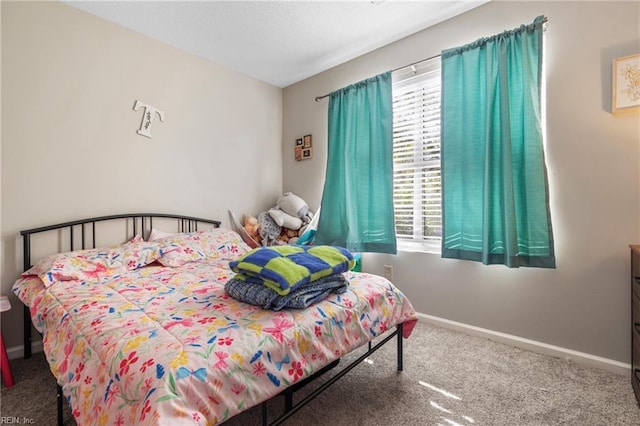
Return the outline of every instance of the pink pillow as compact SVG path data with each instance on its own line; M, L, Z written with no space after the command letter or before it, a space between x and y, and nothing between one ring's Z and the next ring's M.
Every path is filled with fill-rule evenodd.
M120 246L115 247L110 251L109 256L112 263L112 267L118 265L129 270L134 270L152 263L160 258L161 254L160 246L158 243L150 241L145 242L138 234L134 239Z
M189 262L205 259L225 259L232 260L245 253L250 251L250 247L243 241L239 234L229 229L217 228L209 230L175 234L155 241L160 244L162 254L159 260L160 263L166 266L177 267Z
M107 248L101 249L92 249L53 254L46 257L41 260L28 270L23 273L22 276L36 275L40 278L46 287L48 287L59 281L82 280L97 280L101 277L123 270L121 265L116 265L115 271L112 267L110 256L111 249Z
M38 276L47 288L58 281L85 280L93 280L98 281L101 277L133 270L151 263L159 259L161 254L160 245L153 242L145 242L140 235L136 235L133 239L122 245L105 248L87 249L49 255L38 262L28 270L22 273L22 277L31 276Z

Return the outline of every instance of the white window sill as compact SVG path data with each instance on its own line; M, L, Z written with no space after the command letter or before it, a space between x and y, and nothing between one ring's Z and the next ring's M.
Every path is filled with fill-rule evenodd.
M441 244L439 241L435 242L414 242L399 240L397 243L397 247L398 251L405 252L417 252L441 255Z

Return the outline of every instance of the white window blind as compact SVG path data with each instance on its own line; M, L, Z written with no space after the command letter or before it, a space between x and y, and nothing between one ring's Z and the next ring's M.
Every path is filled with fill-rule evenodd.
M393 125L394 197L396 232L400 248L411 249L430 248L435 249L439 248L442 231L441 206L440 149L440 112L441 90L440 57L393 72Z

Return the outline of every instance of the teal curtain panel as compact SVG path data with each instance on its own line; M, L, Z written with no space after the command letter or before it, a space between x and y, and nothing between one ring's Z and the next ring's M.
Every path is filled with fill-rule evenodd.
M356 252L397 253L393 201L393 125L391 72L387 72L330 93L328 110L328 151L327 166L319 220L315 244L340 246Z
M442 133L443 224L442 257L479 261L485 264L503 264L509 267L525 266L555 268L555 258L549 204L549 193L543 146L543 132L541 120L541 96L544 17L540 16L531 24L465 45L442 52Z

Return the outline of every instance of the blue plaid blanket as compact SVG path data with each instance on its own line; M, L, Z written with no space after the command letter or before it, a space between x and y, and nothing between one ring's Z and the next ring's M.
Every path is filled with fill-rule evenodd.
M261 284L284 296L293 290L327 276L348 272L355 264L354 256L346 248L331 246L287 246L258 247L228 264L236 274L235 279L254 284Z
M317 280L311 283L289 292L286 296L282 296L270 288L260 284L255 284L233 278L228 281L225 285L225 291L232 297L243 302L269 309L276 311L286 308L291 308L302 309L310 306L328 297L330 293L340 294L347 291L348 282L342 274L334 274Z

